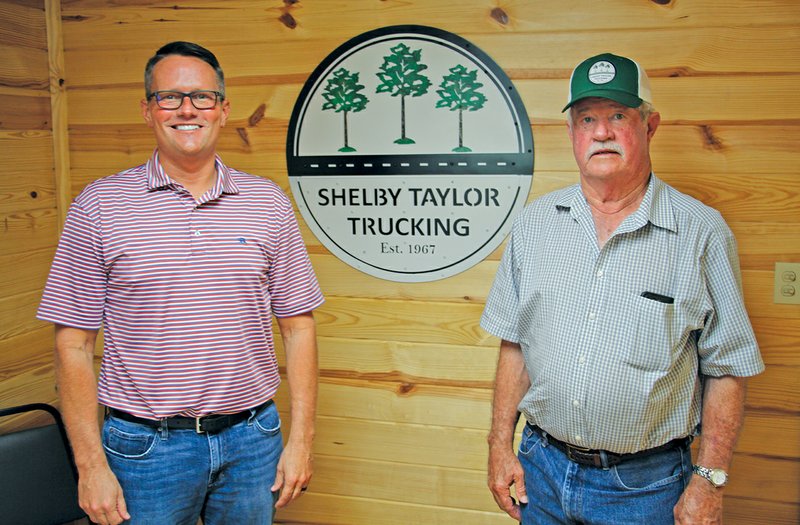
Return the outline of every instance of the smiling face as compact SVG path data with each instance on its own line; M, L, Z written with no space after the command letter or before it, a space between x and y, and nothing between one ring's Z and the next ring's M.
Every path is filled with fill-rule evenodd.
M154 131L160 155L164 161L177 165L194 165L199 161L206 161L214 156L220 130L224 126L230 111L228 100L219 101L213 109L198 110L194 107L188 97L184 97L181 106L175 110L161 109L153 98L141 102L142 113L146 122ZM219 91L215 70L208 64L199 58L176 55L170 55L158 62L153 69L151 91L177 91L186 93L199 90Z
M622 184L648 177L651 167L649 151L649 144L660 121L660 114L653 112L644 123L639 111L611 100L602 98L588 98L575 103L571 109L569 127L569 135L572 142L574 155L583 179L598 180L612 182L617 181Z

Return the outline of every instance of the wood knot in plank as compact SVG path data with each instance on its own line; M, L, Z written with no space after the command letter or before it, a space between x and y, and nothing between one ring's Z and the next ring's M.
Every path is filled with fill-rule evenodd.
M300 0L284 0L284 4L288 6L292 6L293 5L299 3Z
M495 7L490 14L491 17L498 22L503 25L507 25L509 21L508 15L503 9L499 7Z
M669 77L675 78L678 77L688 77L692 75L692 71L688 68L684 67L676 68L669 73Z
M284 25L290 29L296 29L297 23L293 16L290 13L286 12L279 17L279 19Z
M711 126L707 125L701 125L700 128L703 140L703 148L715 151L719 151L724 149L724 145L722 141L715 135L713 130Z
M398 393L401 395L405 395L410 393L416 389L416 384L412 383L408 383L404 382L399 385L398 389Z
M266 105L262 103L251 115L248 120L249 126L253 127L257 125L264 117L265 113Z
M246 128L243 128L239 127L241 128L236 128L236 130L238 134L246 146L249 147L250 145L249 136Z
M660 5L668 5L673 1L671 0L650 0L654 3Z
M89 17L82 15L65 15L63 16L62 17L62 21L74 21L79 22L84 21L89 19Z

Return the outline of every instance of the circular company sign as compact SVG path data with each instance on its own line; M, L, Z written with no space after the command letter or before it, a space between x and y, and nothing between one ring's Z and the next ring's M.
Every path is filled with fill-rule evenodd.
M421 282L445 278L470 268L496 249L510 229L512 217L524 206L532 183L533 141L528 117L517 91L502 70L483 52L459 36L434 28L405 25L388 27L364 33L343 44L321 62L305 84L293 110L287 138L287 162L292 192L304 219L321 243L342 261L372 276L394 281Z

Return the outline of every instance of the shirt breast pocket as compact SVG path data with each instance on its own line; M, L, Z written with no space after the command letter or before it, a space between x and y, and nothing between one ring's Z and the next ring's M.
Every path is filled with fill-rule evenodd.
M675 309L674 300L670 297L658 294L650 294L646 296L637 296L635 301L634 332L634 338L627 357L627 363L634 368L646 371L665 371L670 367L676 339L674 331Z

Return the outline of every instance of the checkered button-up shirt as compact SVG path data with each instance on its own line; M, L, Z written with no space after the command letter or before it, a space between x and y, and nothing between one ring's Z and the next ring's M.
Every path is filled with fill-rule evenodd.
M598 246L590 209L578 185L551 193L531 203L517 218L483 314L480 326L496 336L521 345L531 385L518 408L528 421L541 427L558 439L579 446L625 454L651 448L695 432L700 421L703 376L751 376L765 369L744 307L735 238L719 213L652 176L640 208L624 220L601 250Z

